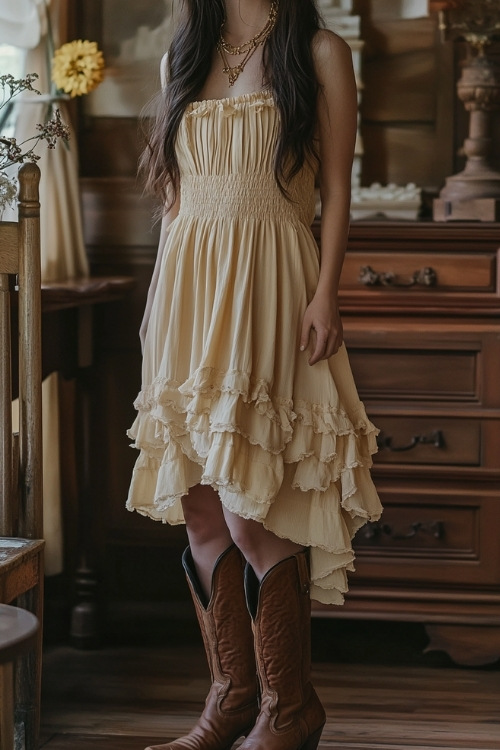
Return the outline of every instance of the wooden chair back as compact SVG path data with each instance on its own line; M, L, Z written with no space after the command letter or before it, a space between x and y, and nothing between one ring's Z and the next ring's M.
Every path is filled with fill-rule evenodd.
M40 210L38 195L40 172L36 165L30 163L22 166L19 172L19 216L17 222L0 222L0 603L15 604L31 612L40 623L33 648L16 662L12 704L15 708L16 734L17 740L25 750L38 750L42 650L43 586L42 414L41 405L41 309ZM12 395L19 395L19 435L17 440L12 433ZM8 722L1 719L5 713L0 705L0 747L9 747ZM7 697L10 679L4 674L2 692ZM18 336L13 339L11 327L18 329ZM12 318L17 325L11 326Z
M41 281L40 258L40 208L38 200L39 170L35 164L28 163L22 166L19 173L19 222L0 222L0 536L19 536L31 539L43 538L42 505L41 345ZM19 480L13 443L11 411L12 393L11 374L18 369L19 419ZM18 293L18 367L13 367L11 339L11 313L13 306L11 300L12 277L17 279ZM15 491L19 486L19 496ZM17 498L18 508L14 505Z

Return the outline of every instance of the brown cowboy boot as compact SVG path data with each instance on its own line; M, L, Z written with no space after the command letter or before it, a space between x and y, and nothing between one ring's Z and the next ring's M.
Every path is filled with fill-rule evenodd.
M245 575L247 602L252 616L257 667L261 691L261 708L255 726L238 750L316 750L326 718L324 709L310 681L311 658L310 647L310 618L309 575L307 551L303 551L283 560L270 569L259 584L254 572L247 563Z
M258 712L258 692L251 622L246 605L243 580L244 561L238 548L233 545L220 556L214 565L210 601L205 605L205 597L196 575L190 549L186 549L183 555L183 563L191 592L204 643L212 679L211 687L201 716L189 734L173 742L151 747L146 750L229 750L238 738L247 734L253 726Z

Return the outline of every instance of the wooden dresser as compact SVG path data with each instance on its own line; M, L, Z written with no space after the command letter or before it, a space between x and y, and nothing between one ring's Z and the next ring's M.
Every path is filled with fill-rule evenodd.
M350 576L350 591L344 607L314 607L315 615L338 617L416 621L424 622L430 639L429 648L445 649L458 664L482 664L500 657L500 225L373 222L353 223L341 288L345 336L356 381L369 415L381 430L373 475L386 511L380 522L366 525L354 539L357 556L356 573Z

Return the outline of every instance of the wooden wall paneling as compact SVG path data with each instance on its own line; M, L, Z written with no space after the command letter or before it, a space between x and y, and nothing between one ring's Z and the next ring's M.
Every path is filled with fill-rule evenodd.
M414 183L419 186L425 188L427 192L435 193L442 182L441 171L435 159L437 149L434 125L394 125L364 122L362 128L365 151L363 162L363 184L369 185L373 183L405 185L409 183Z
M114 117L106 117L96 118L87 116L83 118L80 130L81 166L80 170L82 178L128 178L136 180L138 159L142 148L143 141L141 127L135 118ZM136 182L136 191L140 193L140 183Z
M401 20L388 19L384 2L359 2L357 12L362 13L362 36L366 43L364 54L364 87L362 107L362 130L365 147L363 166L363 185L375 182L404 184L412 182L436 192L452 169L454 148L453 127L453 50L451 46L441 44L438 37L435 17L423 19Z
M102 42L102 0L74 0L76 26L82 36L91 40Z
M365 88L363 98L363 113L366 120L386 122L433 122L436 114L435 77L436 69L435 26L434 19L386 21L380 20L375 16L363 18L363 31L366 42L364 57L365 75Z
M108 266L112 263L135 263L135 256L146 256L150 265L154 264L159 236L159 224L153 220L153 215L155 206L153 201L143 195L139 181L134 177L126 178L98 176L93 178L82 178L80 182L84 217L84 237L90 256L96 258L103 256L108 259Z
M493 123L492 132L494 148L494 164L497 170L500 170L500 112L497 111L493 116ZM497 65L500 65L500 42L496 42L492 47L490 53L496 61Z

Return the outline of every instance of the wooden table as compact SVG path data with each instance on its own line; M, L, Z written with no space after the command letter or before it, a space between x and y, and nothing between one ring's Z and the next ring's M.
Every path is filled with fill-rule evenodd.
M79 278L63 283L43 284L42 289L42 369L44 378L57 370L65 380L76 380L76 403L74 424L70 425L76 461L77 502L75 508L71 509L72 525L76 532L76 551L72 551L67 557L78 560L75 572L75 601L72 611L71 636L75 645L91 647L96 644L99 627L96 602L97 576L93 565L92 550L93 496L90 489L92 468L91 449L91 414L94 353L94 314L96 305L108 304L122 299L133 288L134 280L129 277L116 276Z

